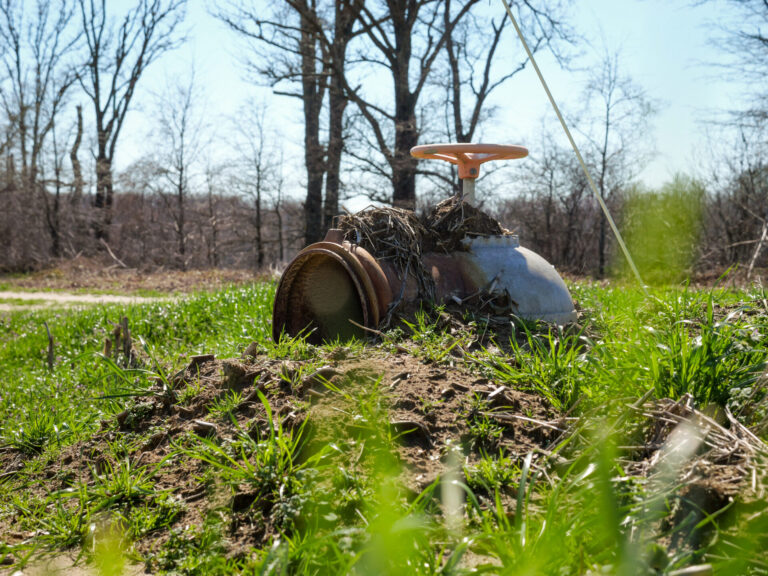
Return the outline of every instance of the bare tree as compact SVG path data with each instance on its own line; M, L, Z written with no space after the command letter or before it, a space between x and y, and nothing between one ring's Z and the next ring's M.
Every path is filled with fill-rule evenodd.
M309 244L320 240L322 233L322 192L325 169L324 155L325 150L321 143L321 115L327 84L316 23L317 19L317 0L305 0L298 2L276 1L270 2L271 10L256 9L250 2L239 0L228 0L222 2L217 16L235 32L250 42L253 53L248 65L272 86L276 94L300 99L302 103L304 127L304 161L307 177L304 206L305 222L305 242Z
M444 18L445 3L432 0L381 0L368 3L362 9L361 24L366 40L356 57L360 64L375 69L379 69L391 79L394 96L392 104L380 101L380 88L365 91L365 83L355 86L348 80L345 85L349 98L354 101L361 115L368 123L372 136L370 141L384 158L386 169L382 168L367 150L352 154L363 165L376 174L385 176L392 184L392 201L394 205L410 209L415 209L415 182L417 161L410 156L410 149L419 142L420 128L417 116L420 100L437 59L453 29L479 0L467 0L448 20Z
M207 257L207 262L210 267L217 268L220 266L219 241L220 231L220 227L218 215L218 202L217 181L222 171L222 167L214 167L209 163L205 170L205 178L207 221L210 234L206 235Z
M73 206L79 206L83 194L84 182L81 165L78 154L82 143L83 127L82 105L76 105L76 130L75 137L69 155L73 175L72 192L70 197L70 201Z
M507 31L511 29L506 11L497 18L475 9L454 26L445 43L445 52L448 68L444 84L447 94L446 102L452 122L448 126L450 140L463 143L472 141L481 122L490 113L487 102L492 93L524 69L528 61L527 55L520 49L516 58L512 57L511 50L506 51L499 71L497 52ZM565 15L569 0L561 0L546 3L526 0L515 4L516 18L534 54L549 48L559 61L563 61L562 46L573 42L573 34L566 22ZM453 10L451 0L446 0L443 14L444 28L450 29Z
M341 182L340 172L344 142L344 120L348 99L345 89L347 52L349 44L354 37L362 33L362 28L354 26L358 23L365 0L341 0L334 3L333 29L332 34L324 31L319 21L317 27L321 31L317 35L323 43L327 61L326 67L329 71L328 138L326 160L326 176L323 227L327 229L333 226L333 218L339 214L339 194Z
M285 254L284 221L283 215L284 197L284 184L283 163L284 159L282 149L281 149L278 162L277 172L274 189L275 188L273 208L274 209L276 224L276 241L278 245L278 262L284 262Z
M694 4L715 3L722 5L731 5L735 18L724 17L713 25L720 29L721 34L716 40L724 53L730 56L726 62L718 62L721 72L740 81L749 80L749 89L753 90L751 95L754 99L753 104L745 113L768 117L768 95L764 81L768 65L768 3L764 0L697 0Z
M183 270L187 268L187 256L186 201L191 192L191 182L193 168L205 144L204 118L200 113L201 93L196 83L194 69L187 79L179 79L170 84L157 101L156 117L158 121L160 140L156 145L159 152L157 164L158 171L165 179L168 187L160 186L158 191L166 203L173 219L176 238L177 266Z
M432 82L443 95L444 129L438 137L443 141L468 143L481 137L481 127L491 119L496 109L489 103L492 94L524 69L529 59L514 35L507 12L490 11L483 4L479 4L454 26L451 34L446 37L444 54ZM559 0L555 2L527 1L512 4L517 21L535 53L548 49L562 65L568 59L563 50L574 42L574 35L567 22L566 15L570 0ZM461 189L454 165L420 163L417 173L436 183L439 188L451 187L453 194ZM455 9L451 0L446 0L443 14L444 26L449 27Z
M348 102L344 79L349 41L361 32L356 26L365 0L340 0L336 2L319 2L315 0L284 0L271 2L271 11L260 9L240 0L223 1L217 16L242 37L251 40L255 56L250 62L251 68L272 86L276 94L298 98L302 103L304 122L304 161L307 174L305 209L305 242L310 243L321 239L323 227L328 227L338 210L345 110ZM328 93L327 144L323 144L322 132L324 101ZM325 202L322 193L325 179Z
M280 204L282 193L282 177L281 173L282 153L276 145L269 143L275 141L274 134L267 122L267 108L262 104L248 104L239 116L238 123L240 159L238 174L239 187L252 199L252 224L254 231L252 242L256 268L261 269L265 264L265 247L267 242L264 233L266 201L273 196L277 183L278 199L276 203Z
M55 200L49 201L47 188L40 179L45 144L62 109L67 93L76 79L72 56L77 47L79 35L70 31L69 22L74 12L72 0L63 0L54 3L44 0L36 1L30 16L25 10L24 4L13 0L1 0L0 5L0 42L7 47L1 60L6 74L8 90L2 92L2 102L5 113L12 126L21 165L21 184L28 198L40 197L51 242L51 251L54 256L60 256L60 181L57 160L54 153L54 169L57 173Z
M80 84L93 104L96 134L96 192L93 205L100 211L94 232L98 238L107 239L112 216L113 194L113 182L112 167L118 140L139 81L146 69L164 53L177 47L183 39L176 31L183 18L186 0L139 0L124 16L116 28L107 12L107 0L78 0L82 28L86 41L88 58L85 72L79 75Z
M619 53L610 54L607 50L589 77L584 99L587 109L584 118L577 124L587 143L585 153L592 165L598 190L603 200L610 204L642 169L649 157L649 120L654 111L653 105L643 89L621 71ZM604 276L606 264L607 220L602 212L599 219L598 244L598 276Z

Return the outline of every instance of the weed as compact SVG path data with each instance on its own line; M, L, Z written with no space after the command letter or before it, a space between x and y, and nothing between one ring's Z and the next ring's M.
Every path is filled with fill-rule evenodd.
M727 321L717 321L714 317L712 298L708 301L705 319L700 323L692 323L686 320L678 320L666 330L659 331L659 340L655 350L650 351L648 363L658 397L680 398L683 394L690 393L700 405L712 402L725 406L733 390L742 390L753 386L764 369L766 354L760 343L751 338L754 327L740 326Z
M168 493L156 493L150 498L133 506L128 510L118 513L119 517L126 528L126 534L132 538L140 538L153 531L171 528L184 509L184 505L178 498Z
M203 382L198 378L186 385L177 395L177 402L182 405L187 404L196 397L198 396L203 389Z
M130 504L154 493L152 478L153 472L142 466L137 467L132 464L129 458L125 458L114 463L107 461L103 464L103 470L99 473L92 469L94 480L93 485L88 488L89 497L97 499L98 503L96 511L113 507L117 504Z
M281 489L301 468L317 463L321 458L321 454L299 463L299 457L304 441L303 436L304 424L292 431L283 429L282 424L274 418L269 402L264 395L259 392L259 397L266 411L267 423L267 432L265 436L258 432L256 440L244 432L239 435L237 444L227 448L210 439L198 438L191 447L179 448L179 452L205 462L218 471L221 479L231 487L246 485L255 490L258 498L266 498L274 500Z
M233 415L238 406L242 403L243 397L242 393L237 391L228 391L225 395L214 400L209 407L209 411L212 415L223 418L234 419Z
M192 576L223 575L232 573L238 569L238 561L227 558L224 535L225 527L220 516L216 514L210 514L201 528L190 526L171 530L169 540L160 551L150 555L147 559L146 564L149 571L157 569L174 573Z
M456 335L450 334L449 329L440 325L440 316L443 312L442 308L437 308L433 311L437 316L433 319L427 311L421 310L417 312L413 323L403 320L404 324L410 329L412 339L417 346L415 353L426 360L437 363L447 362L455 348L460 350L468 347L472 339L470 332L462 332Z
M508 457L501 449L495 457L489 454L484 454L477 464L470 466L465 466L464 470L468 486L474 490L481 489L491 494L498 490L502 490L510 487L518 480L521 471L515 459Z
M589 360L588 352L592 343L581 333L566 333L560 326L548 327L546 333L536 333L526 323L522 323L525 339L523 345L515 338L510 339L510 346L514 354L514 363L498 358L491 360L479 358L481 364L491 369L499 380L521 389L538 392L546 398L556 407L564 410L571 406L583 392L582 387Z
M81 487L77 489L69 489L44 499L26 499L21 495L12 495L12 504L20 518L22 525L39 533L44 543L63 548L69 548L81 543L90 524L90 515L87 492Z
M470 441L473 445L485 450L497 448L499 441L503 434L503 428L492 420L488 413L490 409L488 401L477 394L473 394L470 398L468 404L465 409L465 416L467 421L470 437Z
M59 424L54 413L47 411L30 413L25 421L5 439L8 445L28 455L34 455L42 453L43 449L53 440L57 446L61 446L62 441L66 441L70 433L67 422Z
M428 415L436 410L440 405L444 403L444 399L442 398L434 400L427 397L420 396L417 400L420 412L425 415Z

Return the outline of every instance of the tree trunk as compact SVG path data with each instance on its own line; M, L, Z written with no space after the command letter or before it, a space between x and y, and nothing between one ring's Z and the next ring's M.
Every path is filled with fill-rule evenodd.
M334 36L329 50L330 56L329 119L326 171L326 190L324 210L324 229L333 227L333 220L339 213L340 166L344 146L343 137L343 125L344 115L348 100L344 90L346 53L349 42L353 35L354 23L358 20L363 2L356 3L352 1L335 1Z
M284 246L283 227L283 223L281 211L279 206L277 206L276 211L277 229L277 233L279 252L279 261L282 262L284 258Z
M264 246L262 238L262 225L261 202L261 186L260 183L257 187L255 203L255 225L256 231L255 238L256 260L257 269L260 270L263 266L265 257L264 250Z
M180 270L186 270L186 241L185 232L184 191L184 167L182 163L179 173L177 188L177 236Z
M416 202L415 185L417 162L410 154L410 149L418 144L419 135L415 112L414 99L408 88L408 68L405 67L398 76L400 77L396 91L395 113L395 146L392 159L393 183L393 203L395 207L414 210Z
M74 206L79 207L83 192L83 178L81 165L79 161L78 154L82 139L83 129L82 106L78 105L76 108L77 114L77 123L76 136L69 155L73 173L73 184L72 193L70 197L70 203Z
M396 38L396 56L392 69L395 93L395 143L391 163L393 175L393 203L395 207L411 210L415 210L415 181L417 162L410 154L410 149L418 143L419 136L415 112L417 97L410 91L410 68L412 52L412 23L398 22L396 18L395 32Z
M342 88L342 82L335 74L343 72L343 62L344 54L341 50L340 58L342 71L335 70L331 80L329 95L329 133L326 172L326 186L324 212L323 229L333 228L333 218L339 214L340 167L344 143L343 138L343 119L347 101Z
M305 216L305 243L309 244L322 240L322 191L324 170L323 149L320 143L320 116L322 101L322 93L319 88L318 75L315 70L317 37L312 30L311 21L302 15L301 49L302 89L304 104L305 128L305 164L307 172L307 192L304 206Z
M111 223L111 210L113 202L112 170L111 159L108 159L104 153L100 151L97 157L96 164L96 173L97 177L96 190L94 201L94 206L97 210L97 214L94 222L94 234L96 239L107 241L109 240L109 227Z
M606 242L606 218L602 211L600 211L600 220L598 244L598 253L599 257L598 266L598 277L603 279L605 272L605 266L606 260L605 256Z
M208 254L209 263L215 268L219 268L218 239L218 224L213 195L210 184L209 182L208 191L208 212L211 229L211 236Z

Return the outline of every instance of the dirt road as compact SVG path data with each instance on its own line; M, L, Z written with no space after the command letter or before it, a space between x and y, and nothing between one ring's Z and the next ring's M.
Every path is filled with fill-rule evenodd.
M145 303L159 300L159 298L151 298L128 295L101 294L83 293L79 294L64 292L38 291L0 291L0 312L36 309L64 306L102 304L120 304Z

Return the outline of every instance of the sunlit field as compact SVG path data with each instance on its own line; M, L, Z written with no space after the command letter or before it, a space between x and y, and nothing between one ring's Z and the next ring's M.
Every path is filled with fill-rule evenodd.
M767 305L763 290L668 288L645 293L626 285L571 284L579 312L579 325L560 327L444 308L416 310L370 341L335 342L317 348L299 339L270 340L273 283L263 283L141 305L6 313L0 325L2 380L0 407L0 559L11 571L74 551L98 573L119 573L121 567L142 566L152 573L377 574L667 574L696 565L702 574L760 574L766 569L765 480Z

